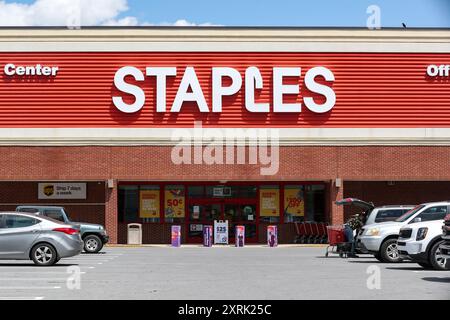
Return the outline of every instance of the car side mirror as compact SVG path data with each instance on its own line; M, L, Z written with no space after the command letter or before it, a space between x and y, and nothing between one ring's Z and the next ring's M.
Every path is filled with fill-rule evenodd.
M415 218L414 217L413 222L416 223L421 222L423 220L419 217Z

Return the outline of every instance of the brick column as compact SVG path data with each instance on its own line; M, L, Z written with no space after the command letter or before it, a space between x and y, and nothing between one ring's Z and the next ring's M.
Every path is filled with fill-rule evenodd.
M114 181L114 188L111 189L106 186L105 190L106 194L105 199L105 226L110 238L109 243L113 244L117 244L118 240L118 195L117 197L118 192L117 188L118 188L116 181Z
M332 224L340 224L344 223L344 210L343 205L339 206L335 204L335 201L343 198L344 190L343 185L343 181L341 181L341 185L340 188L336 187L335 180L332 180L330 184L330 203L329 201L331 212L331 220Z

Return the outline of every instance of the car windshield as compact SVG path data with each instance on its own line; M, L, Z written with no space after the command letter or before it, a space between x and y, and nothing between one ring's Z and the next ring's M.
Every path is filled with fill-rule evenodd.
M408 211L394 221L398 222L403 222L405 221L420 210L425 206L423 205L419 205L414 208Z

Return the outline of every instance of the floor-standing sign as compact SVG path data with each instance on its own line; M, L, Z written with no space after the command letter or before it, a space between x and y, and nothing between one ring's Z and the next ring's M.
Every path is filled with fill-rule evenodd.
M177 225L173 225L171 228L171 243L172 247L180 247L181 243L181 226Z
M212 245L212 241L213 227L210 225L204 225L203 228L203 245L206 247L211 247Z
M237 227L236 225L235 236L235 243L236 247L244 247L245 243L245 226L239 225Z
M269 247L275 247L279 244L278 243L277 226L273 225L271 225L267 227L267 242Z
M228 244L228 220L222 221L224 220L215 220L214 223L214 244Z

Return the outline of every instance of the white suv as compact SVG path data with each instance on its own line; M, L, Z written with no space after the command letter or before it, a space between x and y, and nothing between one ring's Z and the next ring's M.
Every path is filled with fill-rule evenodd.
M382 223L383 222L392 221L398 218L408 211L415 207L413 205L387 205L383 206L375 207L373 203L354 198L345 198L336 202L337 205L344 205L353 206L361 209L360 215L364 224Z
M442 238L442 230L443 220L424 221L422 218L415 218L423 221L420 222L413 223L403 227L400 230L397 246L400 257L406 259L410 259L423 267L428 269L431 268L438 270L447 270L449 266L447 260L442 256L440 246L444 241Z
M361 251L371 253L381 262L389 262L393 263L402 261L397 248L397 241L401 227L417 222L426 221L443 220L446 215L450 210L450 201L445 202L426 203L416 206L394 221L367 225L362 228L357 238L357 247Z

